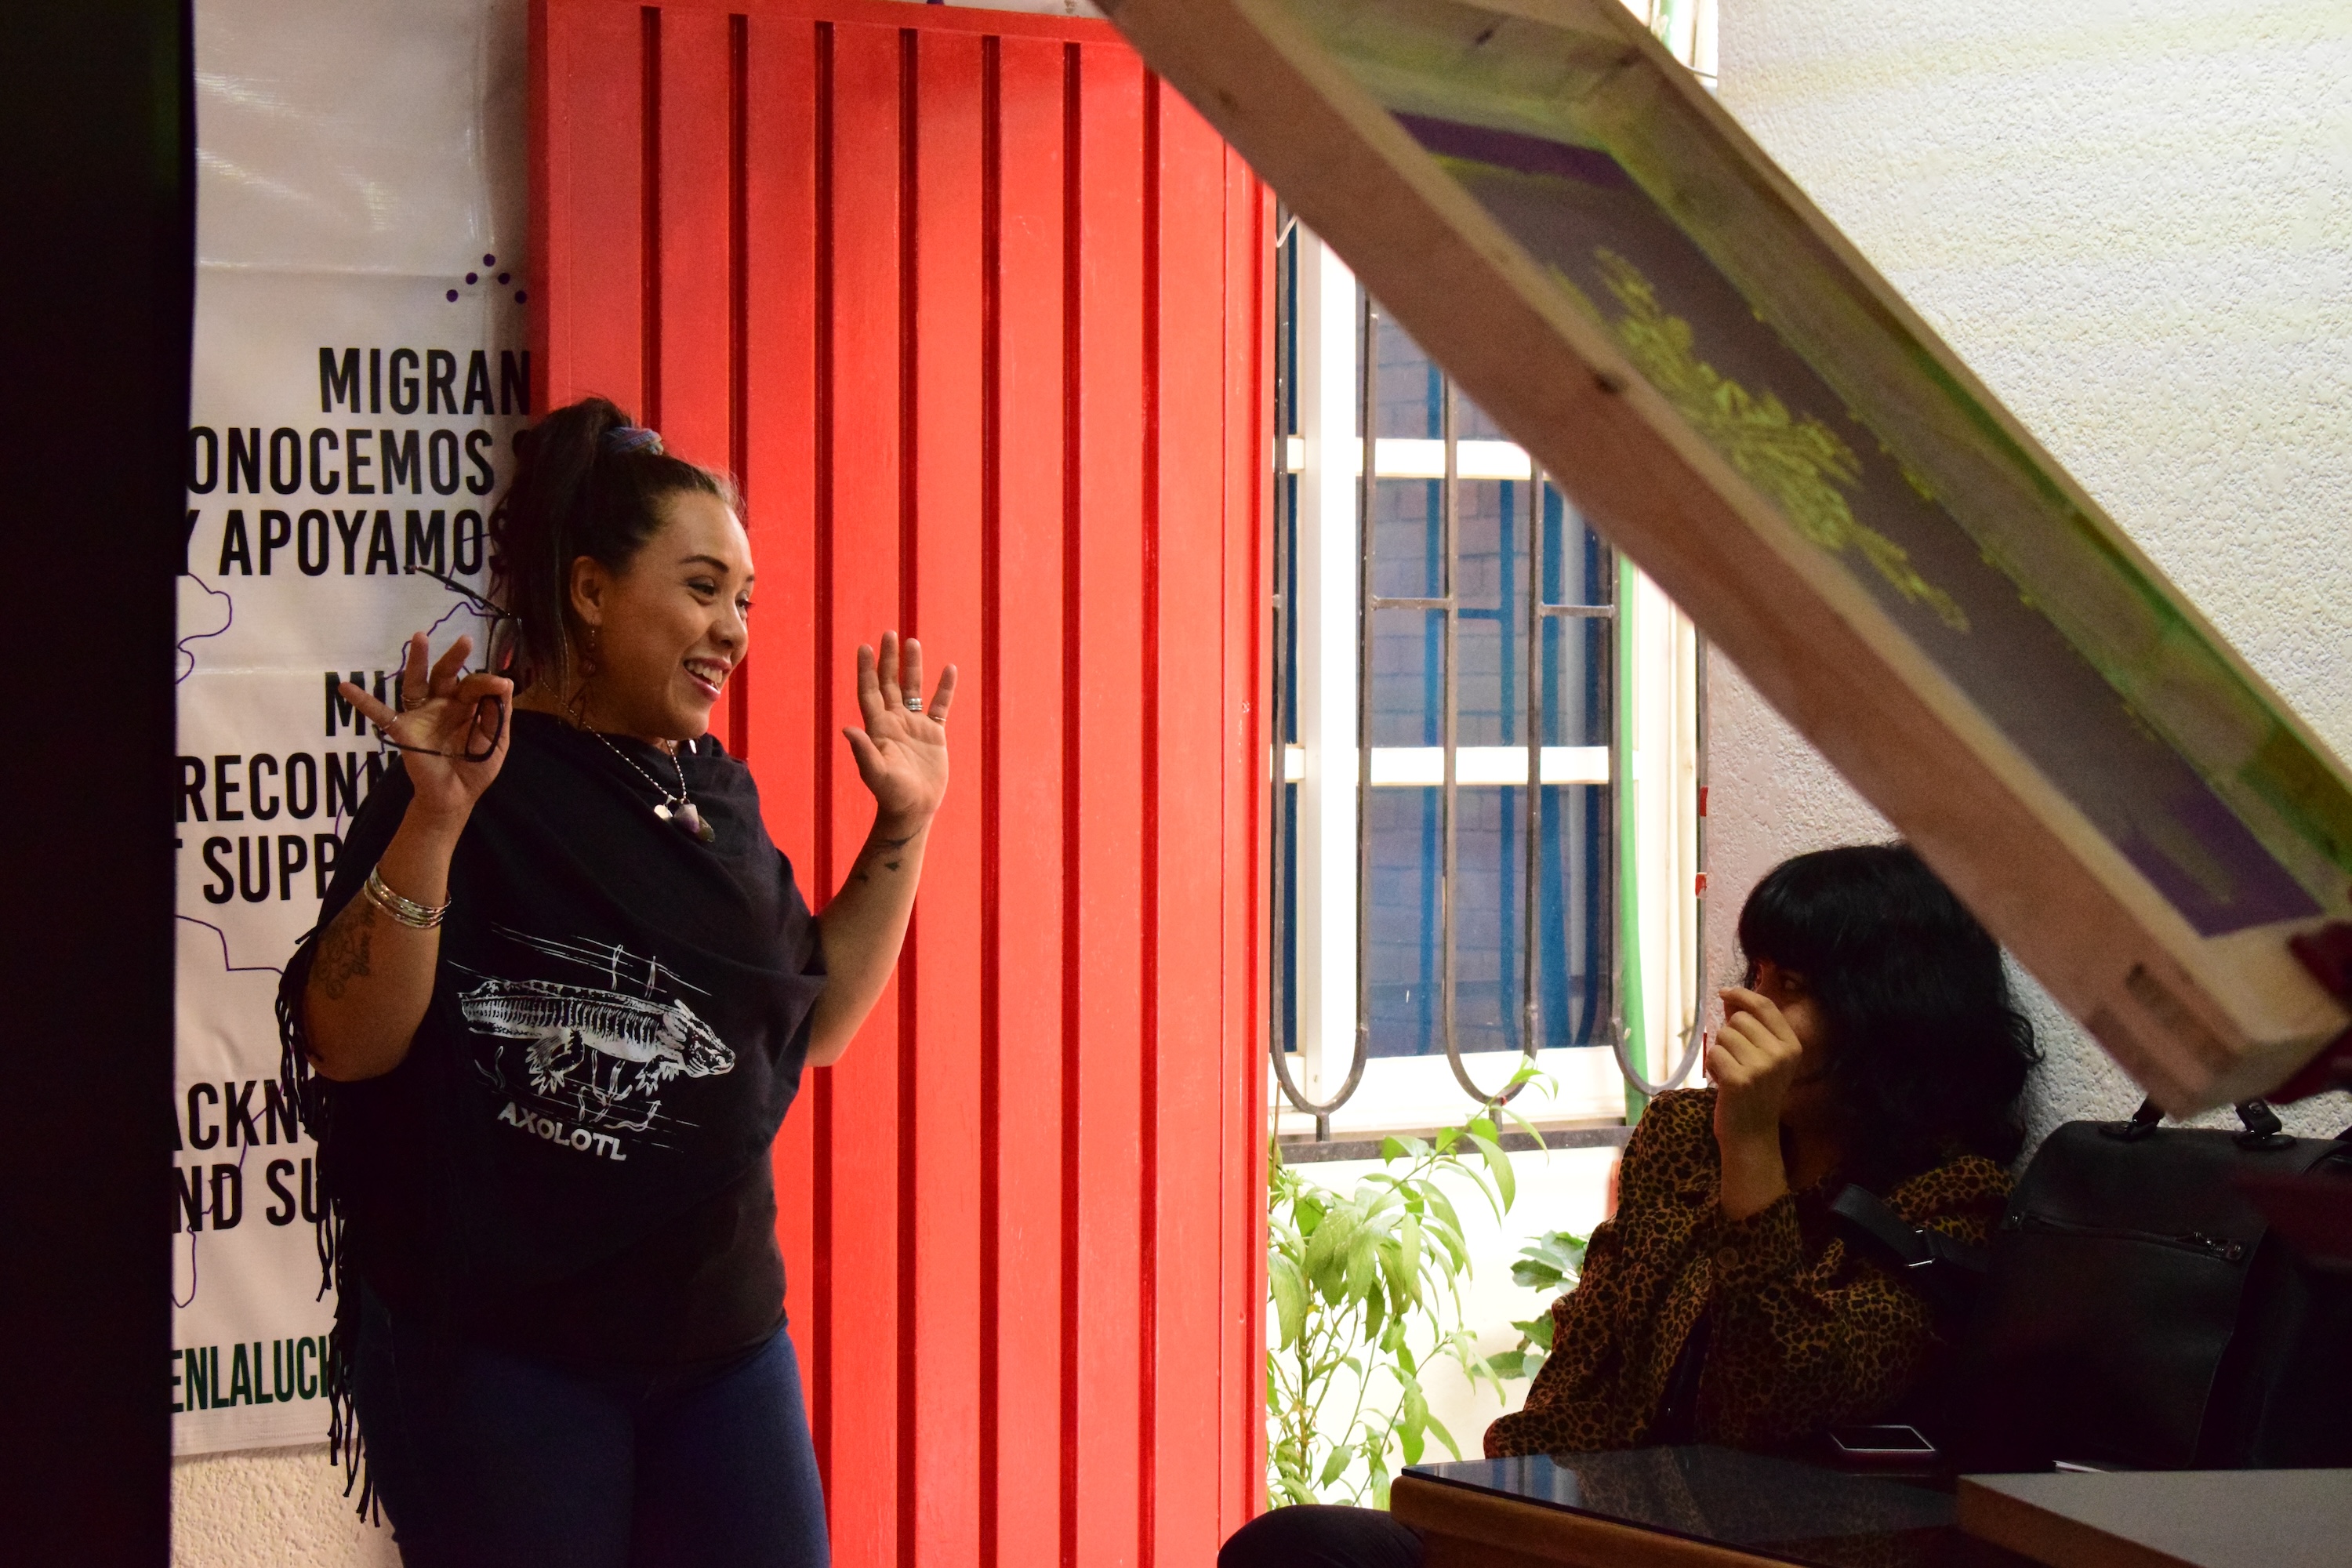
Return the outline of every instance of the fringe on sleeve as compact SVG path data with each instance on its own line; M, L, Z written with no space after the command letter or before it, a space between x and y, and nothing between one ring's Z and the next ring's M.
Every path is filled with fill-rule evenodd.
M281 1048L278 1086L288 1103L295 1106L318 1151L319 1216L313 1227L320 1271L318 1298L333 1290L336 1305L329 1353L321 1369L322 1392L328 1402L330 1457L344 1468L346 1498L355 1495L357 1514L381 1525L382 1513L366 1470L363 1439L352 1391L360 1310L356 1280L347 1267L342 1205L336 1184L337 1161L332 1134L332 1104L325 1080L312 1066L304 1027L303 999L316 955L317 940L334 916L330 914L304 936L285 970L276 1005Z

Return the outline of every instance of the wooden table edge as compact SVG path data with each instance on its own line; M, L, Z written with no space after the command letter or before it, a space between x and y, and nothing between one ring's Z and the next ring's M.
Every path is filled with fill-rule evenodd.
M2124 1541L2092 1526L1987 1484L1986 1479L1962 1476L1958 1481L1958 1524L1965 1533L2058 1568L2198 1568L2188 1560L2146 1546Z

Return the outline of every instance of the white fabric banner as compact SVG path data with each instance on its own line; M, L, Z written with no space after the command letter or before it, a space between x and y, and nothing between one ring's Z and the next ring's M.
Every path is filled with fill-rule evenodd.
M177 1125L173 1406L177 1453L321 1441L328 1426L319 1372L334 1303L322 1294L314 1234L316 1150L278 1095L275 985L297 939L314 923L341 833L390 756L331 694L337 673L375 687L395 668L405 634L430 627L437 648L477 626L464 598L425 573L484 586L484 520L528 406L523 0L417 0L368 7L310 0L200 0L195 11L200 225L185 566L180 591Z

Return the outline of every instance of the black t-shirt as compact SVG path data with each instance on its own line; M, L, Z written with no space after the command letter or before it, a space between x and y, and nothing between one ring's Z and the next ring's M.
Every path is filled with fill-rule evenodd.
M544 714L518 711L501 774L478 803L453 858L435 994L405 1059L383 1078L327 1086L321 1162L340 1224L344 1264L396 1310L423 1313L463 1335L544 1360L669 1367L726 1356L760 1342L783 1320L770 1147L798 1085L823 969L817 931L784 858L766 835L750 772L708 737L678 751L687 787L715 837L708 846L652 813L661 795L645 775L677 784L671 759L643 742L587 733ZM413 792L394 765L351 826L320 919L321 931L357 892L399 826ZM299 1004L312 952L308 942L287 970L286 996Z

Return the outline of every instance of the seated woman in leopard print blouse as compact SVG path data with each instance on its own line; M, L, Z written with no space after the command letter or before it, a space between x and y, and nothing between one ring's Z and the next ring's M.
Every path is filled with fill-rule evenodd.
M1711 1088L1663 1094L1653 1102L1624 1152L1615 1215L1593 1233L1579 1286L1554 1304L1553 1348L1520 1412L1496 1419L1485 1435L1489 1457L1696 1442L1772 1447L1894 1412L1945 1349L1932 1309L1891 1264L1833 1220L1828 1203L1849 1182L1873 1191L1906 1221L1980 1246L2000 1216L2024 1134L2018 1102L2036 1054L2032 1026L2013 1005L1998 945L1906 845L1844 847L1791 858L1765 877L1743 907L1738 934L1748 964L1745 984L1721 992L1727 1021L1705 1054ZM1285 1509L1255 1521L1228 1542L1220 1568L1276 1563L1413 1563L1419 1544L1384 1517L1352 1510Z
M2023 1132L2017 1102L2035 1054L2032 1026L2012 1005L1998 946L1909 847L1898 845L1836 848L1796 858L1775 868L1750 895L1738 923L1748 983L1722 992L1727 1024L1706 1052L1711 1088L1659 1096L1625 1150L1616 1216L1594 1232L1579 1287L1554 1304L1554 1347L1519 1413L1496 1420L1484 1439L1489 1456L1603 1449L1683 1440L1769 1447L1888 1414L1916 1384L1942 1347L1932 1309L1875 1248L1860 1247L1827 1205L1850 1181L1878 1194L1904 1220L1981 1246L2000 1216Z

